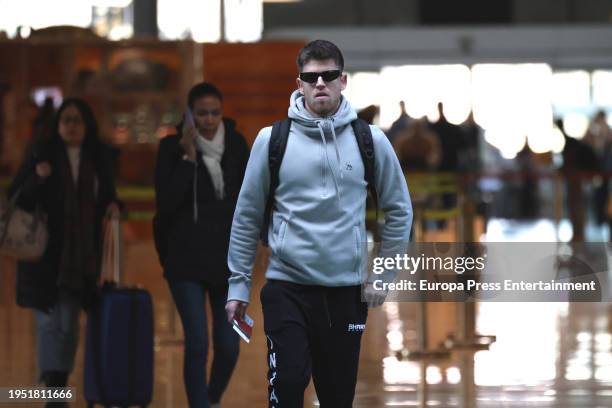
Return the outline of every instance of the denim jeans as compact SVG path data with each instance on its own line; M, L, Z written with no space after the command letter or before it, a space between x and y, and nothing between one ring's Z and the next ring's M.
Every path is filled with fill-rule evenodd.
M228 384L239 354L239 337L228 322L226 316L225 307L227 296L227 287L211 287L197 281L169 281L169 285L182 322L185 337L184 358L184 380L190 408L208 408L210 403L216 403L220 401L222 395ZM208 343L208 324L205 303L207 293L209 298L213 321L212 328L213 348L214 354L209 383L206 374Z
M40 378L43 373L53 371L70 373L74 366L79 337L79 318L81 306L78 298L64 291L60 291L58 301L49 313L34 309L37 331L37 359Z

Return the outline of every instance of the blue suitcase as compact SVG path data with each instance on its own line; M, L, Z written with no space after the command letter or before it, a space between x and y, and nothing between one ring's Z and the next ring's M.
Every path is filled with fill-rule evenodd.
M89 407L96 405L127 407L134 405L144 407L151 403L153 390L154 353L153 346L154 324L152 298L145 289L119 287L115 282L121 282L122 235L119 219L113 219L107 225L105 233L102 273L108 279L100 291L100 300L88 314L87 321L84 378L84 395Z
M98 306L88 314L86 336L84 394L89 407L96 405L127 407L134 405L144 407L151 403L153 386L153 309L151 295L145 290L133 288L117 288L113 283L107 283L102 289L101 301Z

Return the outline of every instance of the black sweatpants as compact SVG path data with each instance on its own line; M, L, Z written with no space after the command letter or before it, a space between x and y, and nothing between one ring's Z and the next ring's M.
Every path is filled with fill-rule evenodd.
M364 330L368 311L367 304L361 302L361 286L337 287L310 286L275 280L268 280L260 293L264 319L264 329L267 337L268 357L268 386L269 408L303 408L305 390L312 376L321 408L347 408L352 407L357 377L361 337Z

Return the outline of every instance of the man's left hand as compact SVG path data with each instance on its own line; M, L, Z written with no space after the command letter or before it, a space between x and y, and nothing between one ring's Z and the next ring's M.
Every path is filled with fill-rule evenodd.
M375 308L382 305L387 297L388 291L384 290L376 290L371 283L366 283L363 288L363 296L368 305L369 308Z

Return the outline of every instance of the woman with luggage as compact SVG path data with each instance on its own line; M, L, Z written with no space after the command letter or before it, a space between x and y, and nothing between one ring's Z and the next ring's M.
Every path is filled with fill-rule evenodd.
M8 190L10 195L18 194L17 204L22 208L33 211L38 208L46 215L49 238L44 255L38 262L19 262L17 270L17 304L34 310L37 332L37 357L40 379L49 387L65 387L73 367L78 343L80 309L90 307L95 300L100 271L102 247L102 221L105 216L118 216L119 210L112 167L112 149L100 142L96 120L90 106L81 99L71 98L64 101L55 116L50 135L29 153ZM48 403L48 407L65 406L60 403Z
M227 264L227 254L233 214L243 179L249 154L248 146L243 136L235 130L235 121L223 117L223 99L219 90L211 83L201 83L194 86L188 94L188 111L182 123L177 126L177 134L162 139L159 146L155 177L157 212L155 227L156 244L168 283L182 322L185 338L184 363L184 380L190 408L217 407L228 384L239 354L239 338L227 321L224 307L227 297L229 271ZM214 356L209 380L207 383L206 366L209 336L205 304L207 296L212 314L212 334Z

